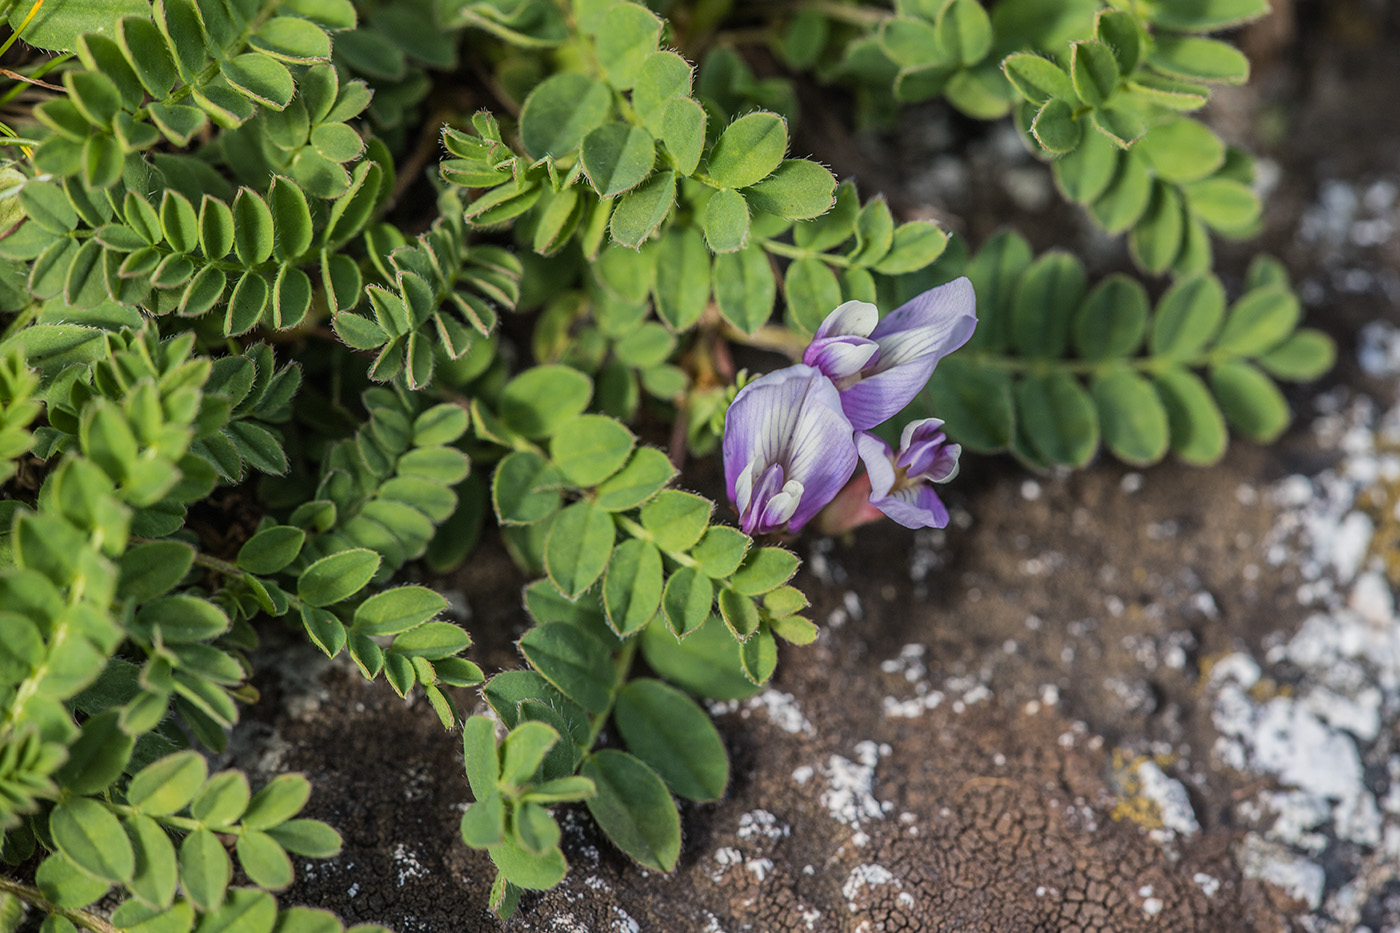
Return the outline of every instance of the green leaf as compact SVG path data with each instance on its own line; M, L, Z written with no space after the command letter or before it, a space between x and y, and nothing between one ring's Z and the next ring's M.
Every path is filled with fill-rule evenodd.
M654 622L643 632L642 651L649 666L662 677L694 694L717 699L743 699L757 692L756 686L743 674L740 658L741 645L735 641L718 615L712 615L701 628L688 634L682 642L666 626Z
M1087 205L1097 200L1108 188L1113 181L1119 158L1118 150L1110 140L1098 132L1085 135L1079 145L1072 151L1055 160L1051 165L1056 184L1066 198L1076 203Z
M833 206L836 183L834 175L818 163L804 159L784 159L770 175L745 190L744 196L751 208L791 220L804 220L822 215Z
M23 27L23 37L26 44L52 51L72 51L82 35L108 30L124 16L138 16L149 20L150 6L141 0L118 0L110 4L62 4L55 7L42 6ZM9 24L16 34L31 13L31 4L19 9L18 5L9 11Z
M1077 467L1085 466L1092 457L1099 443L1099 425L1093 401L1078 381L1066 373L1060 371L1042 375L1031 375L1016 385L1016 399L1021 423L1036 452L1050 462Z
M586 410L592 395L592 382L586 375L571 367L559 365L543 365L526 370L507 383L501 395L499 415L509 427L530 438L547 437Z
M633 538L621 543L614 551L606 572L603 585L603 598L609 624L619 636L626 636L647 624L657 612L661 602L663 586L662 559L655 545Z
M262 24L250 39L248 44L274 58L293 63L306 63L318 61L329 61L331 48L330 39L322 29L309 21L292 16L275 16Z
M1180 118L1153 127L1136 146L1147 159L1149 165L1157 176L1167 181L1180 183L1196 181L1211 175L1224 163L1226 150L1224 144L1216 134L1199 121L1187 118Z
M296 85L286 66L265 55L257 53L244 53L221 63L220 72L233 87L264 106L280 111L288 105L295 94Z
M334 163L348 163L358 158L365 151L365 142L354 129L345 123L321 123L312 129L310 137L311 145L322 158Z
M390 649L392 653L432 661L442 660L456 655L472 644L470 636L459 626L454 623L445 621L434 621L421 624L398 636Z
M671 552L683 552L695 544L706 529L713 506L708 500L696 495L676 490L664 490L642 508L639 515L642 525L652 536L652 540L661 550Z
M615 537L615 530L611 514L586 500L567 506L554 520L545 545L545 566L550 579L565 597L575 598L591 585L603 572L611 554Z
M674 226L666 232L655 246L656 262L654 289L655 305L658 316L677 332L687 330L697 322L710 298L711 258L699 231L690 226Z
M814 333L829 313L841 303L841 289L835 273L824 262L815 258L807 257L795 260L789 264L785 275L784 290L791 322L805 333Z
M1106 43L1096 40L1082 40L1071 44L1071 60L1070 73L1075 91L1081 101L1092 107L1099 107L1115 94L1120 77L1115 55Z
M504 840L505 820L505 810L504 799L501 794L492 790L479 798L464 811L459 826L460 835L467 845L474 848L486 848L500 844Z
M248 188L241 188L233 203L234 223L234 245L236 254L243 265L254 266L266 262L272 254L274 243L274 229L272 213L267 204L258 194Z
M562 156L576 149L588 133L603 124L612 112L612 97L608 86L577 72L565 71L554 75L537 84L526 99L520 115L521 140L532 157L540 158L546 155Z
M1025 99L1034 104L1041 105L1053 98L1071 104L1078 102L1070 77L1059 65L1047 58L1035 54L1021 53L1008 56L1002 63L1002 69L1008 80Z
M690 95L694 70L677 52L659 51L648 55L642 63L639 79L632 93L632 107L648 128L654 128L666 104L673 98Z
M643 447L634 451L625 466L600 484L595 504L600 508L613 512L630 510L648 500L660 490L675 476L675 470L665 455L655 448Z
M705 204L701 214L701 225L710 249L717 253L731 253L743 248L748 236L750 221L748 206L743 196L736 191L724 189L715 192Z
M532 666L563 694L591 713L600 713L608 708L615 679L612 663L606 647L574 624L562 622L552 622L532 628L519 641L520 649Z
M749 537L736 529L727 526L715 525L710 527L690 551L690 555L698 564L699 571L712 578L723 578L732 575L747 553L752 542Z
M1069 253L1054 251L1044 254L1032 263L1021 278L1016 290L1011 315L1013 346L1023 355L1034 358L1058 357L1063 354L1068 342L1073 316L1085 294L1086 276L1081 263Z
M1240 51L1226 42L1202 37L1165 35L1156 37L1148 60L1154 69L1164 74L1183 80L1233 84L1244 84L1248 80L1250 67L1248 58Z
M1167 413L1150 383L1124 364L1111 367L1093 380L1091 390L1098 412L1104 444L1120 459L1131 464L1146 465L1159 461L1168 449L1169 430Z
M207 600L186 593L170 596L165 596L144 604L136 613L135 623L144 633L158 633L161 641L174 644L186 644L210 640L227 631L231 622L224 611Z
M661 119L660 139L674 159L676 170L685 175L692 175L698 166L706 138L707 115L700 103L689 97L675 97L666 104Z
M1213 348L1216 352L1246 356L1254 356L1267 352L1282 343L1294 330L1301 316L1301 307L1297 298L1286 286L1275 285L1250 290L1232 306Z
M119 558L119 591L140 604L164 595L182 580L193 564L194 549L181 541L155 541L133 547Z
M1230 361L1211 367L1210 382L1225 417L1234 428L1247 437L1260 443L1273 443L1288 426L1290 414L1287 402L1271 380L1251 364L1241 361Z
M153 907L164 909L170 907L177 889L178 873L176 851L167 833L154 819L138 814L126 817L125 824L135 857L135 869L128 886L138 898Z
M662 28L662 20L648 9L636 3L615 3L603 18L601 26L594 37L598 62L604 70L610 83L616 88L625 90L636 84L646 60L656 51Z
M334 829L322 822L311 819L293 819L271 828L267 829L267 833L290 852L310 858L328 858L340 854L342 843L340 836Z
M1246 231L1257 221L1262 209L1262 205L1257 195L1246 185L1233 179L1218 176L1190 183L1182 187L1189 211L1210 227L1230 235L1242 230Z
M1306 381L1316 379L1332 368L1336 357L1336 347L1332 339L1322 332L1311 329L1304 329L1295 333L1279 345L1256 360L1260 366L1276 378L1293 381Z
M891 247L882 259L874 265L874 271L884 275L900 275L920 271L934 262L946 250L948 235L932 221L912 221L900 225L895 229Z
M760 686L769 681L776 668L777 658L775 638L765 626L740 646L740 658L743 674L753 685Z
M935 37L946 59L956 62L966 67L974 65L981 61L990 51L993 38L991 20L979 0L947 0L939 11L935 24Z
M728 588L722 588L719 592L717 601L723 620L737 640L746 641L758 630L760 619L757 607L752 598L740 594Z
M544 761L548 752L560 741L561 733L551 725L538 721L524 720L511 730L501 745L501 770L498 783L508 788L517 788L530 782Z
M1101 108L1096 108L1090 116L1091 121L1098 132L1111 140L1117 147L1126 149L1132 146L1146 134L1147 126L1137 110L1132 107L1111 103Z
M779 115L759 111L745 115L729 125L720 136L710 151L708 162L708 175L724 188L743 188L755 184L774 172L782 161L787 149L787 129L785 121Z
M580 487L596 486L620 469L628 459L636 439L628 429L615 420L604 415L586 414L567 423L551 438L549 446L551 459L569 482Z
M498 519L505 524L530 524L554 514L560 506L562 477L557 469L542 457L532 451L517 451L510 454L498 465L492 480L492 501Z
M613 715L619 731L630 752L658 773L673 793L691 800L716 800L722 797L727 786L729 765L723 742L706 713L685 694L657 680L639 678L629 683L617 697Z
M134 739L122 732L119 723L119 710L110 709L93 716L83 723L76 740L69 745L68 760L54 774L54 779L69 792L76 794L96 794L106 789L121 776L133 749Z
M213 774L190 803L190 812L195 819L214 827L232 826L244 812L250 799L250 790L246 776L240 771L229 770Z
M494 791L499 779L499 761L495 736L495 723L488 717L479 715L468 718L463 725L464 757L466 771L473 796L479 801L484 800Z
M102 897L112 887L109 882L93 878L81 870L70 860L60 853L55 852L43 860L36 871L35 885L47 900L58 906L78 908L87 906Z
M927 392L933 408L945 422L947 431L953 438L970 449L987 452L1003 450L1010 444L1014 415L1010 375L1006 372L991 368L982 368L964 357L956 355L940 362L929 383Z
M1173 284L1158 302L1149 343L1149 351L1153 354L1175 359L1189 359L1200 353L1214 338L1224 317L1226 298L1223 287L1213 275L1205 274L1181 280Z
M1058 98L1052 98L1044 103L1036 114L1031 125L1031 132L1035 139L1046 151L1056 154L1070 153L1079 146L1083 135L1083 128L1076 116L1072 105Z
M673 633L679 638L689 635L704 625L709 617L714 601L714 588L708 577L694 567L681 567L674 572L666 582L662 600L663 613Z
M6 638L0 642L0 685L8 686L24 682L42 663L46 653L46 647L37 627L28 619L16 613L5 611L0 613L0 623L3 623Z
M376 594L363 602L355 609L353 626L361 634L371 636L398 635L437 617L448 605L447 600L430 588L415 585L391 588ZM395 649L404 650L399 642L395 642Z
M857 265L873 265L881 261L893 246L894 226L892 215L886 200L881 198L869 201L861 211L856 224L857 248L849 254L850 260Z
M231 862L222 844L214 833L205 828L199 828L190 833L181 844L179 852L179 875L186 895L200 910L211 911L221 907L232 873Z
M769 320L776 297L777 283L766 253L758 245L752 245L736 252L722 254L716 257L713 270L713 286L715 298L725 319L746 333L752 334Z
M1210 465L1218 461L1226 450L1228 439L1224 418L1204 382L1191 371L1174 367L1154 376L1154 385L1168 417L1171 448L1184 462L1199 466Z
M353 596L367 584L378 569L382 559L379 554L366 548L357 548L329 555L316 561L303 571L298 580L298 596L303 602L316 607L328 606Z
M628 855L646 867L669 873L674 867L681 851L679 815L662 779L648 766L633 756L616 750L605 749L588 756L579 773L594 782L597 793L584 802L590 813L608 838Z
M240 865L248 878L260 887L270 890L282 890L290 886L294 878L293 868L285 850L266 833L253 830L240 833L236 843L236 851Z
M614 121L595 128L584 137L581 147L581 163L590 183L602 198L610 198L636 187L650 174L655 161L654 141L645 129L619 121Z
M1129 239L1130 252L1137 263L1146 270L1159 275L1170 268L1182 250L1185 219L1180 196L1175 188L1159 180L1154 184L1152 196L1146 211L1131 232Z
M311 784L302 774L291 773L279 775L270 781L252 797L240 821L245 828L263 830L280 824L291 818L303 808L311 793Z
M160 816L174 813L186 806L206 780L207 766L203 757L195 751L184 751L166 756L145 767L133 777L127 793L127 802L149 815Z
M274 231L274 255L285 262L299 259L310 247L314 233L309 206L305 194L289 179L283 176L274 176L268 196Z
M795 574L799 564L798 556L780 547L763 547L749 552L739 568L733 575L731 582L735 591L746 596L759 596L787 582Z
M238 552L237 564L243 569L259 575L270 575L286 567L298 556L305 541L305 530L284 525L273 525L257 533L246 542Z
M111 882L128 881L135 871L135 857L130 841L116 817L98 801L87 797L73 797L57 805L49 815L49 831L58 850L80 869L98 879Z
M548 890L556 886L567 872L568 866L563 854L556 849L544 856L531 853L508 840L489 849L489 855L504 879L516 887L532 890Z
M1121 274L1113 274L1103 280L1080 305L1073 322L1074 344L1080 356L1088 360L1099 360L1132 356L1139 350L1145 336L1149 310L1147 292L1137 280Z
M622 197L612 215L610 227L614 239L622 245L637 248L660 227L670 214L675 204L676 194L676 173L669 171L662 171L654 174L645 182Z

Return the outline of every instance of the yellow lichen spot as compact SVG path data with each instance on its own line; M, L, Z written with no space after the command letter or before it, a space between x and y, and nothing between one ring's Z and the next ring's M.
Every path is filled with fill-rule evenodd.
M1164 769L1172 763L1172 756L1164 755L1145 757L1123 749L1113 749L1109 780L1115 791L1115 804L1109 816L1116 821L1129 821L1148 831L1162 829L1164 824L1160 807L1157 802L1145 796L1142 779L1138 772L1142 765L1150 761Z

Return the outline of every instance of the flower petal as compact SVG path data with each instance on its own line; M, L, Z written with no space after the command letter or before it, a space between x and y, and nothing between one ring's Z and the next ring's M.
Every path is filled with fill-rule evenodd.
M895 481L895 474L892 462L892 450L884 440L876 436L862 431L856 434L855 439L858 453L865 466L870 483L870 502L887 497Z
M862 301L852 300L843 303L831 312L819 327L813 339L852 335L867 338L879 320L879 312L875 305Z
M970 338L976 326L975 295L970 280L963 277L921 293L882 319L868 335L881 345L880 370L931 357L934 363L961 346Z
M738 393L728 412L723 443L727 488L731 501L737 502L741 476L746 468L753 474L751 494L741 515L745 525L762 526L769 502L781 495L766 482L772 465L780 465L785 487L794 483L802 490L789 524L796 531L832 499L853 473L857 459L851 424L842 411L840 397L833 383L813 367L797 364L759 378Z
M918 361L868 376L841 390L841 400L843 408L855 429L863 430L875 427L902 411L918 394L927 383L935 362L931 357L926 361Z
M958 460L961 450L960 445L949 444L940 419L929 418L909 423L902 432L900 449L895 461L897 467L905 470L908 476L915 478L920 477L939 483L951 480L958 473Z
M814 339L803 354L803 362L818 369L830 379L835 380L854 375L872 363L879 351L879 345L868 338L853 336L841 336Z
M949 521L948 511L933 488L925 483L914 487L904 489L878 500L872 496L871 503L897 523L911 529L928 527L945 528Z

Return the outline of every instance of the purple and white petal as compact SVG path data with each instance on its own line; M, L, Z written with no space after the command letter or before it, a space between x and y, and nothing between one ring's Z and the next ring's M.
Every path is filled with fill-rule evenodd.
M933 488L925 483L909 488L903 489L878 500L872 495L871 503L900 525L913 529L929 527L934 528L945 528L949 521L948 511Z
M852 475L857 460L852 427L842 411L840 397L833 383L813 367L798 364L759 378L738 393L728 412L722 446L728 494L740 512L742 530L755 535L775 530L787 525L796 531L830 501Z
M912 422L903 430L896 466L905 471L910 478L923 478L936 483L946 482L955 477L958 471L958 461L961 451L960 445L948 443L943 427L944 422L938 419L931 418Z
M864 430L875 427L902 411L926 385L936 361L929 359L926 366L916 362L862 377L841 390L842 406L855 429Z
M837 380L857 374L863 369L873 364L879 351L879 345L868 338L856 336L838 336L814 339L804 352L803 363L819 370L830 379Z
M875 305L864 301L852 300L843 303L831 312L819 327L813 339L822 339L837 336L851 336L868 337L879 320L879 313Z
M889 445L882 439L876 436L862 431L857 433L855 437L858 453L865 466L871 487L870 502L887 497L896 479L892 461L893 453Z
M879 371L930 357L934 363L963 345L971 336L976 326L975 295L970 281L964 276L918 295L882 319L868 335L882 347Z

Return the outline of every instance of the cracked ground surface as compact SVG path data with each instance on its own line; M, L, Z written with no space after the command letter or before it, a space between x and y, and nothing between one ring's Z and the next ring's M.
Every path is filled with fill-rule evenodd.
M1386 3L1299 3L1244 38L1257 68L1252 86L1224 94L1209 114L1223 134L1262 153L1274 176L1262 244L1290 264L1313 323L1338 337L1341 361L1324 383L1294 392L1295 427L1282 444L1263 450L1237 441L1221 465L1200 471L1169 462L1139 473L1107 461L1070 476L1031 476L1004 459L969 458L948 497L957 519L945 534L869 526L845 541L802 540L804 587L824 634L813 647L784 650L774 683L756 699L714 708L734 766L729 793L719 804L684 806L682 862L669 877L641 870L603 842L581 810L563 820L571 874L555 892L526 898L516 919L503 926L485 912L490 862L456 840L457 815L469 799L457 736L443 734L431 712L291 645L259 681L266 697L234 745L245 766L305 770L317 787L310 809L341 828L347 845L339 859L304 865L288 898L406 931L754 931L1037 930L1400 930L1400 624L1394 608L1400 357L1400 124L1382 119L1400 94L1393 53L1400 26ZM841 142L816 153L869 187L907 193L893 202L910 216L931 211L978 242L1008 217L1041 248L1067 244L1107 270L1122 262L1049 189L1044 170L991 135L962 163L930 156L909 133L897 140ZM511 642L523 629L519 577L504 556L487 548L450 584L466 594L478 661L489 670L518 664ZM1243 271L1249 252L1226 246L1218 262L1227 278Z

